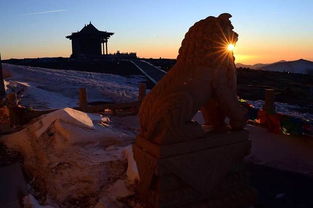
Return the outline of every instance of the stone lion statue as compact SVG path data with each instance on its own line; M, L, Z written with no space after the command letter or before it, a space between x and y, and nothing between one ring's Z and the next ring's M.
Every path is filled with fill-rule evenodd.
M239 35L233 31L233 27L230 21L231 15L224 13L217 17L210 16L194 24L186 34L179 51L176 64L170 70L157 84L144 99L140 108L139 114L141 130L139 136L159 144L166 144L175 143L188 140L193 138L202 137L206 134L201 125L191 120L200 108L207 124L217 129L225 126L225 117L229 118L229 123L232 129L239 129L243 128L246 121L245 116L245 111L238 101L236 91L236 71L233 54L232 52L227 50L228 43L236 44Z

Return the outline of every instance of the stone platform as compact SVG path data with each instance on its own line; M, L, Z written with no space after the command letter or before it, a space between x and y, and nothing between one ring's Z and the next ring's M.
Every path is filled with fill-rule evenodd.
M204 138L195 139L187 142L167 145L158 145L138 136L133 147L135 160L136 160L140 177L140 182L137 188L138 195L145 204L150 208L199 207L236 207L240 208L249 207L256 197L253 191L247 184L245 172L242 168L242 158L249 153L251 144L247 131L238 131L215 134L211 133Z

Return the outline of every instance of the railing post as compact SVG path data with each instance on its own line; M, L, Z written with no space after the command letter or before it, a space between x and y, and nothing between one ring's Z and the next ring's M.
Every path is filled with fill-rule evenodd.
M275 107L274 103L275 99L274 89L266 89L265 92L265 96L263 108L266 112L270 113L274 113L275 111Z
M87 99L87 95L86 88L80 88L79 91L79 107L82 111L86 111L87 109L88 103Z

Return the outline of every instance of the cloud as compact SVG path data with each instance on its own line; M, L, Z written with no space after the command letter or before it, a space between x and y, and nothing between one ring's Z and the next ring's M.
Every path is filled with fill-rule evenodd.
M68 11L64 9L61 9L57 10L49 10L45 11L33 12L24 14L22 14L26 16L31 15L40 15L44 14L59 13L65 12Z

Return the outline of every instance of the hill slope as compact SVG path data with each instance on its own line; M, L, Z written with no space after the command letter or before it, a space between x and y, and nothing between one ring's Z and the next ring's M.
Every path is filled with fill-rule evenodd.
M301 59L300 60L292 61L279 62L267 65L260 68L261 69L267 71L272 71L287 72L294 73L309 74L313 74L313 62L307 60Z
M286 72L292 73L307 74L313 74L313 62L307 60L301 59L293 61L281 61L270 64L263 64L247 65L239 63L235 65L238 67L249 68L259 70L269 71Z

